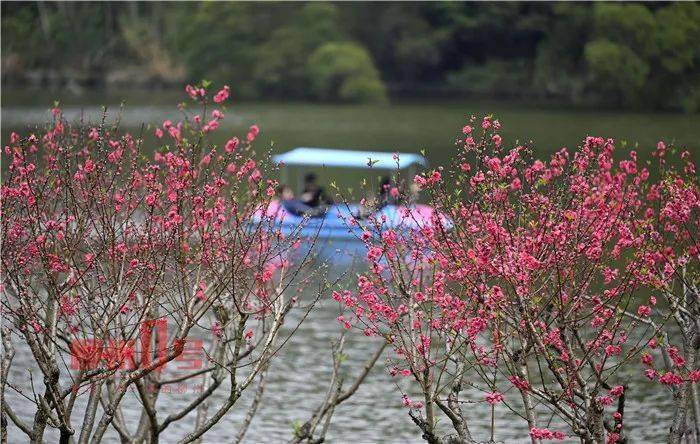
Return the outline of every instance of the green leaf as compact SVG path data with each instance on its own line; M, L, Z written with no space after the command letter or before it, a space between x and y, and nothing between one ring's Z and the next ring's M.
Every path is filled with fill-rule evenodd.
M292 424L293 429L294 433L294 436L298 437L301 435L301 431L302 425L300 421L299 420L295 420Z

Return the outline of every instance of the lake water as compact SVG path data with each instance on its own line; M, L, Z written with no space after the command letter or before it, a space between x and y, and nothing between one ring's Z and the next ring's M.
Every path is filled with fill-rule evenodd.
M449 102L414 101L388 105L345 105L290 103L234 103L228 106L222 129L216 134L214 142L220 143L233 135L244 135L250 125L258 124L262 131L255 147L261 151L282 152L299 146L365 149L384 151L425 152L432 165L447 164L453 156L455 140L469 115L494 114L503 124L504 144L533 142L536 152L545 156L564 146L573 148L587 135L599 135L626 142L625 149L635 148L643 157L655 148L657 141L661 139L689 149L700 159L700 114L640 113L531 107L487 102ZM81 97L6 92L3 97L2 118L2 136L5 141L10 130L20 129L46 121L49 117L48 108L55 98L59 99L68 117L76 118L82 115L94 122L100 121L102 105L108 105L108 121L114 121L124 98L125 107L121 120L123 126L139 134L143 123L145 135L153 135L153 128L147 125L159 125L163 120L182 117L174 106L185 98L178 94L137 95L130 93L99 94ZM339 184L357 187L358 176L354 171L319 171L321 179L339 180ZM151 101L144 104L145 96Z
M328 296L301 326L272 365L260 409L252 423L244 443L287 443L292 437L295 424L307 421L311 413L323 401L330 379L330 341L338 339L341 328L336 318L340 312L337 305ZM421 443L420 434L403 407L399 387L415 399L420 399L409 378L392 377L388 374L390 350L387 350L356 394L337 408L327 438L329 443ZM637 374L621 375L621 380L631 381L626 406L626 430L631 443L662 443L670 422L671 412L670 393L664 393ZM253 385L223 419L204 436L204 443L231 442L243 420L254 390ZM356 331L348 337L344 351L348 358L343 365L347 388L368 357L379 344ZM527 443L527 427L500 404L496 411L496 441L509 443ZM158 414L161 419L171 412L181 409L197 395L196 386L202 380L196 379L180 386L174 385L172 393L161 393L158 402ZM482 402L465 406L470 429L475 438L487 441L490 433L490 409ZM31 395L28 368L35 366L27 349L18 349L10 377L14 384ZM194 419L193 415L171 425L161 436L162 443L175 442L191 431ZM133 432L141 415L138 398L130 392L122 405L124 416ZM31 404L10 391L8 399L16 413L30 423L34 411ZM72 420L75 427L80 426L87 395L79 397ZM211 412L225 399L229 386L225 383L212 398ZM507 384L502 387L507 402L519 405L520 395ZM25 442L25 436L11 424L9 435L11 443ZM282 334L287 336L301 315L301 311L293 315ZM484 394L468 387L465 391L475 400L482 400ZM110 428L104 442L119 443L117 434ZM57 442L58 436L53 429L47 428L46 442ZM539 411L540 426L549 418L544 410ZM559 430L560 422L555 418L549 427ZM444 430L448 420L443 417L438 425ZM41 387L41 382L35 380L36 387Z
M285 103L235 104L229 107L219 141L235 133L240 135L254 122L262 128L258 149L270 146L273 153L299 146L313 146L417 152L423 148L432 165L448 163L453 151L453 142L467 115L493 113L503 122L505 142L532 140L541 154L551 153L562 146L574 147L585 135L601 135L626 140L628 147L638 146L639 152L648 153L661 138L689 148L697 158L700 147L700 119L698 115L653 114L532 108L494 103L413 102L382 106L352 106ZM296 334L272 367L262 406L247 435L247 442L284 442L291 439L294 421L304 422L323 397L330 375L329 343L339 335L338 308L327 296ZM421 442L419 433L402 407L397 385L410 389L410 385L387 375L385 360L381 360L357 394L337 409L328 437L329 442L379 442L394 443ZM132 94L76 98L61 97L68 118L76 118L81 115L92 121L100 120L100 104L108 104L110 110L117 110L120 97L128 97L128 104L122 118L122 125L138 133L141 124L159 124L164 119L178 117L172 105L183 98L170 94L157 95L147 104ZM626 430L633 442L663 442L670 415L670 396L644 382L639 374L626 375L636 382L628 394ZM2 118L2 137L5 142L10 130L26 130L48 118L48 106L52 98L39 94L19 94L10 92L3 97ZM231 441L244 414L249 397L204 437L206 442ZM346 346L348 374L356 374L376 343L358 334L352 336ZM528 442L526 429L521 421L514 421L503 408L497 411L497 440L508 442ZM470 428L476 437L487 441L490 419L487 408L469 406ZM26 350L19 350L11 378L19 383L26 383L31 361ZM356 188L360 174L336 171L321 171L320 178ZM159 413L164 416L170 406L183 404L192 394L161 394ZM191 430L191 423L182 421L168 428L162 442L171 442ZM29 406L18 401L18 413L29 422ZM9 442L22 442L24 436L11 426ZM126 410L127 418L135 417L135 411ZM116 443L116 435L112 434L107 441ZM511 391L506 397L517 398ZM146 125L144 132L153 133Z

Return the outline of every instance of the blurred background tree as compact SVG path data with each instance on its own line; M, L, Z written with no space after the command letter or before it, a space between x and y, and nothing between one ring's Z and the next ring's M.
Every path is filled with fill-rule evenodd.
M700 4L696 3L390 3L175 3L49 2L2 3L2 85L83 89L129 87L168 87L205 78L232 83L239 97L254 99L279 98L333 101L381 101L388 97L455 96L547 101L571 104L698 111L700 102Z
M316 49L308 60L308 77L311 82L313 94L317 98L323 100L334 100L359 102L382 101L386 99L386 92L383 84L368 52L358 44L350 42L325 43Z

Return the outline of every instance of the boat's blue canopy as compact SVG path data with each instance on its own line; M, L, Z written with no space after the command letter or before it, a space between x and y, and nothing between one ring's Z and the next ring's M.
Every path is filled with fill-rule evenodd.
M362 151L338 149L305 147L299 147L290 151L273 156L275 162L287 165L302 166L317 166L359 168L368 168L381 169L396 169L397 162L394 158L395 153L388 152ZM427 161L423 156L413 153L398 153L400 169L417 164L424 166L428 165Z

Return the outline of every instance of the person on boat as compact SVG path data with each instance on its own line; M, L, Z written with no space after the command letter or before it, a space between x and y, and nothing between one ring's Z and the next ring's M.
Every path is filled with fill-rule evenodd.
M373 213L380 210L388 205L399 205L399 194L395 192L393 196L392 193L393 185L390 176L385 176L380 179L378 193L368 192L366 198L361 201L355 216L360 219L363 219L369 216Z
M420 187L417 183L413 182L410 183L407 199L409 205L414 205L419 203L420 197L421 188Z
M383 176L380 180L378 196L377 203L377 209L381 209L388 205L400 205L400 194L395 191L391 192L394 186L390 177L388 176Z
M277 193L281 204L286 211L294 215L299 216L318 217L324 215L320 208L314 208L295 198L293 190L287 185L282 185L278 186Z
M310 207L317 208L321 206L321 204L328 205L334 205L332 198L326 194L325 189L318 184L316 174L312 173L308 173L304 179L304 189L301 196L301 201Z

